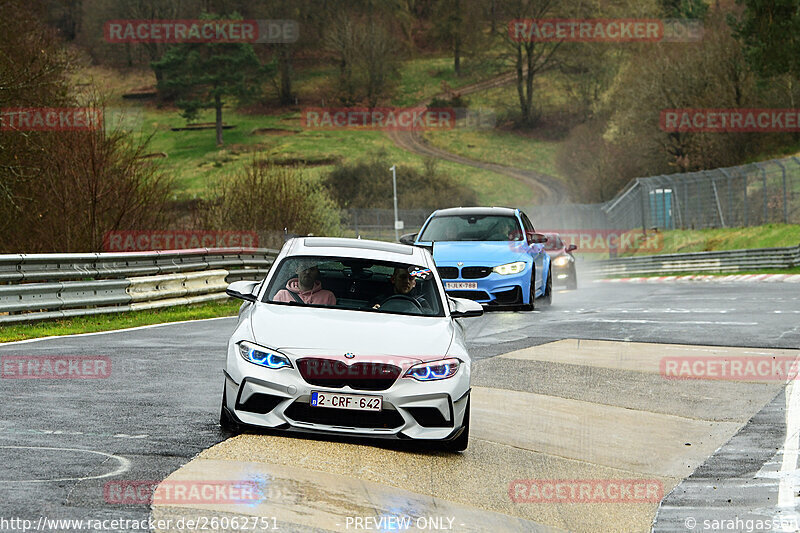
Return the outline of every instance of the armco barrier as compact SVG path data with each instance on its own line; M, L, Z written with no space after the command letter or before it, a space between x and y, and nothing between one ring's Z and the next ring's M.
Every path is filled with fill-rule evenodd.
M231 281L262 279L269 270L278 252L270 249L196 249L188 250L124 253L59 254L18 254L0 255L0 324L28 322L39 320L147 309L226 299L225 289Z
M800 246L795 247L703 252L639 256L621 258L592 262L590 268L595 274L610 276L629 275L666 274L688 272L735 272L751 270L789 268L800 265Z
M18 254L0 255L0 283L38 281L58 281L80 279L100 279L121 278L215 269L238 270L255 268L268 269L277 254L277 250L236 248L230 249L202 249L120 253L53 254Z

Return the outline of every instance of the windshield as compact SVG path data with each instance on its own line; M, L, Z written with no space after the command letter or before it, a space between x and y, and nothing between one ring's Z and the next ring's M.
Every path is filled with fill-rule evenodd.
M271 279L264 301L290 305L305 305L374 312L431 316L444 316L441 300L436 281L430 269L417 265L349 258L317 256L297 256L284 259Z
M422 242L461 241L513 241L522 240L522 232L518 220L512 216L484 215L460 215L456 216L443 216L432 218L418 239Z
M545 249L550 250L558 250L564 247L563 242L558 234L546 234L548 240L545 245Z

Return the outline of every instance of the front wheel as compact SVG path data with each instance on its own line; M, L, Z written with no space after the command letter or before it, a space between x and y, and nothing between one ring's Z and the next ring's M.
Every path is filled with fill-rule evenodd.
M567 290L577 290L577 279L576 270L574 264L573 264L570 270L570 273L567 282L566 286Z
M552 270L549 270L546 282L544 293L541 301L544 306L550 306L552 303Z
M529 302L527 305L523 305L523 310L531 311L535 310L536 291L535 286L535 268L532 272L531 277L529 292Z

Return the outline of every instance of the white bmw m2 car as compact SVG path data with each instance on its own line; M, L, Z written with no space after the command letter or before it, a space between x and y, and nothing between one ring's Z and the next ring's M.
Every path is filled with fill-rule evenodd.
M260 282L232 282L226 293L244 300L236 329L228 345L220 424L233 433L250 426L332 434L438 441L446 450L461 451L468 445L470 402L470 358L467 352L462 325L455 319L482 315L481 305L469 300L447 297L430 253L425 248L359 239L303 237L287 241L266 278Z

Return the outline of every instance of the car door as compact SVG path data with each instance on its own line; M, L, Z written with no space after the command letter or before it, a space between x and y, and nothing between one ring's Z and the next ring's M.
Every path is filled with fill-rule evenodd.
M536 232L531 222L524 212L519 211L520 218L524 231L528 246L527 245L528 252L533 259L535 267L535 286L537 293L542 289L543 280L542 277L545 250L543 244L533 242L533 237Z

